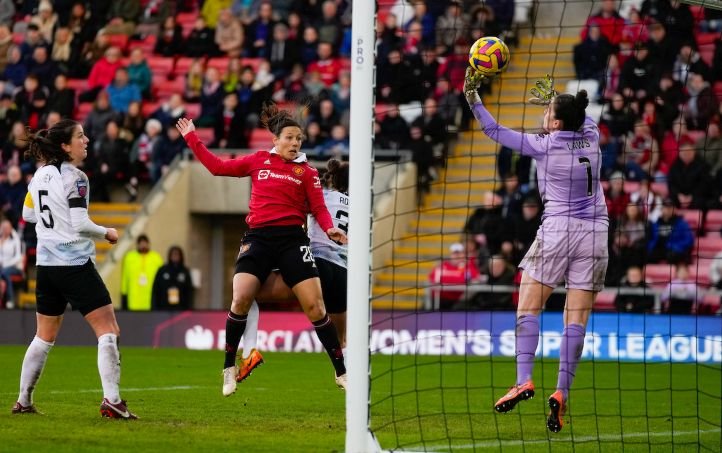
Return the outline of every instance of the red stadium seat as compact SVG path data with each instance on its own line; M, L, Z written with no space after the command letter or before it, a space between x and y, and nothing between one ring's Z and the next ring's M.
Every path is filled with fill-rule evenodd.
M655 193L659 195L660 197L664 198L668 196L668 187L667 183L655 182L653 182L650 186L651 190Z
M165 76L158 76L154 75L153 77L152 88L159 99L164 99L175 93L182 94L185 88L185 79L180 77L170 80Z
M225 74L230 58L226 57L219 57L217 58L212 58L208 60L206 66L207 68L212 67L217 69L221 74Z
M257 71L262 60L262 58L243 58L241 61L241 67L248 66L250 66L253 70L255 72Z
M597 296L596 300L593 307L593 311L604 311L608 312L613 311L617 311L614 303L616 298L616 292L612 291L601 291Z
M624 184L624 191L627 193L633 193L639 190L640 184L638 181L625 181Z
M67 78L67 86L68 88L76 90L76 94L77 93L84 91L88 89L87 83L87 79L73 79L69 78L68 80Z
M190 57L179 57L175 62L174 71L173 69L174 74L181 77L186 75L190 67L195 59Z
M115 46L121 49L122 52L125 53L128 47L129 39L128 35L122 34L113 34L108 36L109 43L111 46Z
M270 150L273 146L272 140L274 135L266 129L262 128L254 128L251 133L249 141L249 148L255 151L261 149Z
M77 104L75 115L76 120L82 123L87 118L88 114L92 111L93 107L93 103L87 102L85 103L81 103Z
M668 264L647 264L644 269L645 277L645 281L649 284L655 287L665 286L671 281L675 274L673 265Z
M706 294L697 309L697 314L716 314L720 307L720 296L716 294Z
M142 106L142 112L143 116L147 118L149 116L159 107L160 103L156 102L144 102Z
M703 263L699 261L689 266L689 274L692 279L694 279L699 286L706 288L710 286L710 274L709 276L710 268L709 261L705 259Z
M196 133L198 137L205 145L209 145L214 139L214 128L196 128Z
M382 121L385 116L385 115L389 108L389 106L385 104L377 103L375 106L375 120L378 122Z
M185 108L186 116L193 119L198 118L200 115L201 108L200 103L187 103L186 105L185 103Z
M706 217L705 224L705 231L709 233L722 231L722 210L709 210Z
M140 40L131 40L128 44L128 50L130 51L136 48L141 48L146 56L152 55L154 50L157 39L155 35L147 35L144 39Z
M696 252L697 256L702 257L714 257L717 253L722 252L722 237L709 235L711 236L701 236L698 240L692 253Z
M170 74L173 69L174 61L172 57L149 56L146 60L154 76L158 75L162 75L166 76Z
M677 214L683 217L687 222L695 234L699 231L703 218L703 212L699 210L691 209L678 209Z

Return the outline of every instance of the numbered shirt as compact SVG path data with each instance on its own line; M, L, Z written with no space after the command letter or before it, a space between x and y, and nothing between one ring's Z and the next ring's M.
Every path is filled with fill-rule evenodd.
M95 261L95 244L90 235L86 233L79 233L71 227L70 208L87 208L89 197L88 177L80 170L67 162L58 165L46 165L37 170L29 185L25 205L33 209L37 218L36 231L38 240L36 257L38 265L51 266L68 266L83 265L90 259Z
M587 117L579 131L556 131L549 134L524 134L499 125L481 103L475 103L473 110L475 115L482 125L485 133L492 139L505 146L518 151L523 155L532 157L536 162L539 190L544 203L543 218L554 216L564 216L597 221L608 224L608 215L602 187L600 181L601 153L599 146L599 128L591 118Z
M347 267L347 246L339 244L329 239L325 231L318 223L314 217L309 216L308 221L308 232L312 251L315 258L321 258L345 268ZM334 190L323 189L323 196L327 207L331 215L334 226L348 233L349 196Z

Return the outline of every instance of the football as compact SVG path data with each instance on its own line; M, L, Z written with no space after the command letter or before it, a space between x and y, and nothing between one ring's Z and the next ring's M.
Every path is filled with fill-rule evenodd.
M491 36L487 36L478 39L471 47L469 51L469 65L476 71L485 75L495 75L504 71L508 67L510 60L510 52L508 47L501 39Z

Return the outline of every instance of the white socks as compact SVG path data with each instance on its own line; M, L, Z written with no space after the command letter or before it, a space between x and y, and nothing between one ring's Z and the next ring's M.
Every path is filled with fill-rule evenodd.
M23 359L20 381L20 391L18 401L22 406L27 407L33 405L32 394L44 368L48 354L54 343L47 342L35 336L29 346Z
M120 376L120 357L116 335L108 333L100 336L98 339L98 368L103 389L104 397L108 399L111 403L116 404L120 402L119 386Z
M242 340L243 342L243 350L242 354L243 358L247 358L253 349L257 348L257 337L259 318L259 308L257 302L254 300L248 313L246 325Z

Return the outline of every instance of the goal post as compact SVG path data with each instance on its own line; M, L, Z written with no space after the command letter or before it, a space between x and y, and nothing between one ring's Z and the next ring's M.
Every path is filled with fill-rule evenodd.
M369 429L369 371L370 291L370 268L373 154L372 147L373 125L375 58L375 1L354 2L352 16L351 92L350 131L350 176L349 191L352 201L349 212L348 277L347 368L349 389L346 394L346 434L345 451L349 453L378 450Z

